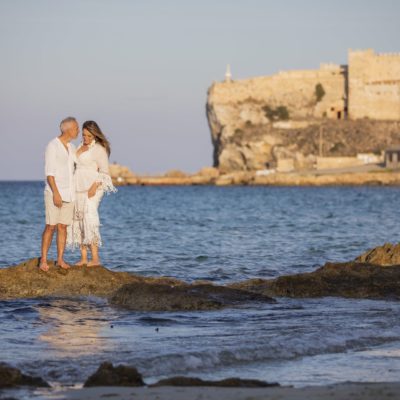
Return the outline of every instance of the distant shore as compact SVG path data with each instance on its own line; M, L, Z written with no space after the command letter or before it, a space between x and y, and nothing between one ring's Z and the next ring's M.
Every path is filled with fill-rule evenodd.
M289 172L249 171L221 172L216 168L206 167L194 174L187 174L178 170L172 170L162 175L148 176L142 176L132 173L128 168L113 164L111 167L111 173L114 183L119 186L124 185L154 186L171 185L179 186L202 185L228 186L233 185L266 186L340 186L344 185L355 186L400 186L400 171L371 166L369 169L362 170L358 169L336 170L317 171L319 170Z
M250 399L255 400L275 399L288 400L351 400L361 399L365 400L388 399L395 399L400 393L400 382L390 382L386 383L342 383L333 385L319 386L313 386L301 388L284 387L264 388L223 388L201 387L143 387L139 388L129 387L102 387L75 389L69 389L57 392L57 398L61 399L88 400L93 400L101 398L125 399L134 398L139 398L145 400L151 400L155 399L162 400L218 400L222 399L239 400L246 400Z

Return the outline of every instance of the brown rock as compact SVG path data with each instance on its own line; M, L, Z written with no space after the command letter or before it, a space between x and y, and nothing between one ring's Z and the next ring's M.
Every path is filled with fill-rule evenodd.
M119 165L119 164L114 163L109 166L110 175L112 179L114 184L119 185L132 184L136 184L137 182L137 178L136 176L128 167Z
M153 284L135 283L124 285L111 296L110 301L111 304L124 307L132 310L145 311L171 311L213 310L253 301L269 302L273 302L274 300L266 296L225 287L204 284L196 285L186 285L174 286L156 283Z
M84 387L103 386L133 386L131 387L145 386L141 375L136 368L127 366L121 365L114 367L112 363L108 362L103 362L100 366L97 371L86 380Z
M202 169L198 171L195 175L212 178L217 178L219 175L220 174L218 169L213 167L203 167Z
M367 263L376 265L385 266L400 265L400 243L395 245L390 243L387 243L382 246L377 247L364 253L355 259L356 262L363 263Z
M345 263L328 263L314 272L283 276L271 280L257 279L248 280L230 285L231 287L263 294L270 296L305 298L314 297L336 296L350 298L368 298L373 299L400 298L400 265L383 266L361 261L368 258L368 254L372 254L371 258L376 262L388 260L384 256L384 250L380 248L374 252L369 252L354 261ZM396 250L392 249L393 260L399 249L396 245ZM388 249L387 245L382 247Z
M191 185L192 183L191 178L187 176L185 177L177 177L157 176L150 176L146 177L140 177L139 180L139 184L145 186L151 186L172 185Z
M167 171L164 175L165 177L174 178L183 178L187 177L187 174L182 171L174 169L173 170Z
M264 381L255 380L251 379L229 378L217 381L203 380L199 378L189 377L184 377L178 376L175 377L164 379L152 385L152 387L167 386L179 386L190 387L194 386L213 387L241 387L245 388L268 387L272 387L281 386L277 383L268 383Z
M251 183L254 178L255 174L252 172L239 171L235 172L232 172L227 174L223 174L221 175L216 179L215 184L219 186L234 185L246 185Z
M140 281L147 281L152 282L157 279L160 283L170 283L179 284L180 281L169 278L146 278L125 272L115 272L101 266L93 267L73 267L66 271L54 266L54 262L50 262L50 268L48 272L43 272L38 269L39 259L35 258L26 261L16 266L0 269L0 299L27 298L32 298L44 296L86 296L91 295L101 297L107 297L120 287L128 283Z
M9 365L5 363L0 363L0 388L6 388L18 386L48 387L51 386L41 378L22 374L20 370Z

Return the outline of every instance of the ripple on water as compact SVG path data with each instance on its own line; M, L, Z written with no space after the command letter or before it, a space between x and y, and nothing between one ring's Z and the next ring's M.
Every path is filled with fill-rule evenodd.
M187 313L140 313L110 308L103 299L60 299L0 301L0 322L2 329L0 348L2 360L10 362L33 374L40 369L46 379L67 384L81 382L105 360L136 365L150 380L158 377L190 373L213 379L235 375L285 383L306 384L347 380L352 369L359 379L372 377L369 365L374 367L374 376L390 380L400 368L400 358L396 352L400 340L399 302L334 299L279 299L278 303L211 312ZM399 242L400 209L398 203L400 188L260 188L172 187L159 188L141 187L122 187L116 195L105 198L101 206L103 246L100 253L104 264L113 269L148 275L166 275L189 281L204 279L220 284L261 276L270 277L313 270L327 261L342 261L354 258L367 249L387 241ZM0 265L4 267L38 255L43 224L43 183L0 183L0 237L7 238L7 245L0 248ZM74 262L80 254L67 252L67 259ZM16 200L25 206L12 207L13 215L9 211ZM50 255L54 259L56 249L53 245Z

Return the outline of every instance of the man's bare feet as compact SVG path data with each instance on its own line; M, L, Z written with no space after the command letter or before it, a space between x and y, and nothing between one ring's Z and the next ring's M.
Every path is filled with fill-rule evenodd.
M100 260L92 260L88 262L87 265L88 267L92 267L101 265L100 262Z
M41 271L48 272L49 268L49 264L48 266L47 262L44 262L42 261L39 266L39 268Z
M69 269L71 268L69 264L68 265L65 261L61 260L63 261L57 262L57 266L58 266L63 269Z
M88 264L88 261L86 260L81 260L73 265L78 266L83 266Z

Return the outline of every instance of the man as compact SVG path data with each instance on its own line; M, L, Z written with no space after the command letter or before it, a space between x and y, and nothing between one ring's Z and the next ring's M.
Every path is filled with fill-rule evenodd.
M57 265L64 269L71 268L64 260L64 253L66 242L67 230L67 226L71 224L73 219L75 189L73 184L74 162L75 147L70 142L78 137L79 131L79 126L75 118L69 116L60 123L61 134L50 142L47 146L45 156L45 165L46 185L44 193L45 204L46 224L42 237L41 256L41 260L39 268L43 271L49 271L47 260L48 251L52 242L54 231L57 230Z

